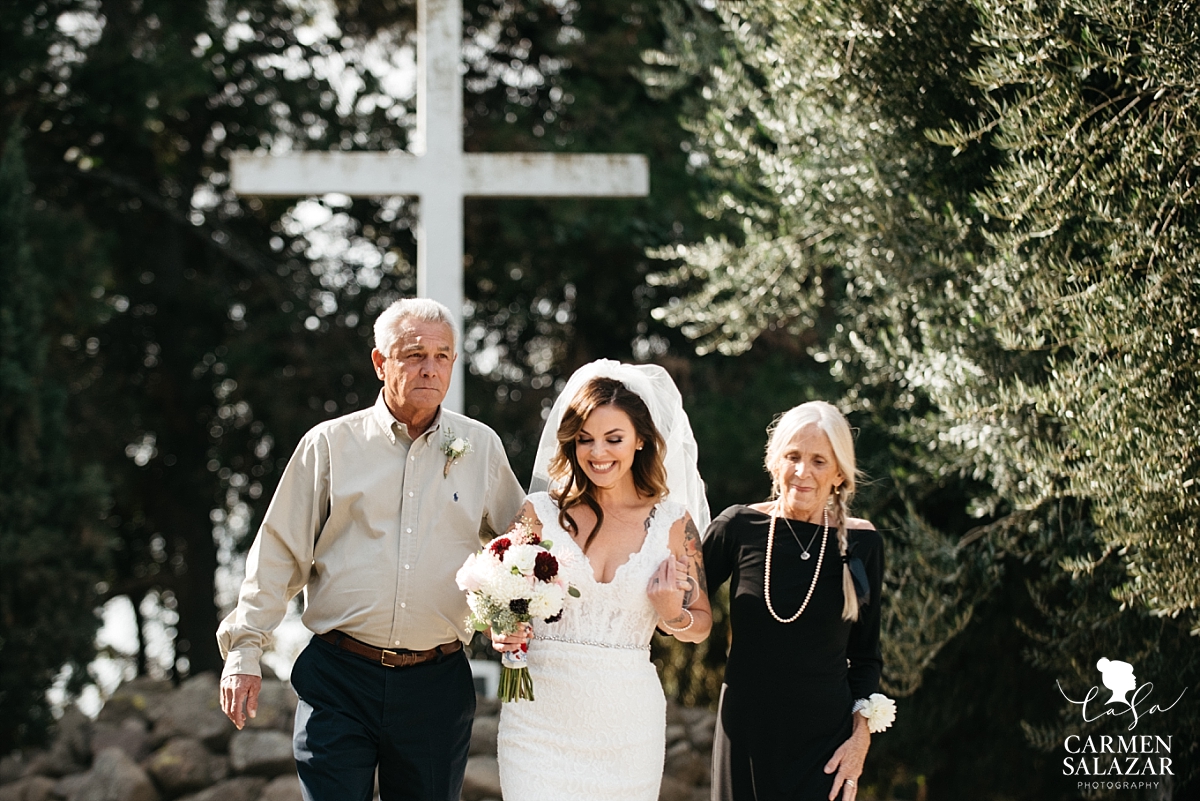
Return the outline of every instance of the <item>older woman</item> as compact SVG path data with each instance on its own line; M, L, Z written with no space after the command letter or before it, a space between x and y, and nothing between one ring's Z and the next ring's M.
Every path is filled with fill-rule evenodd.
M822 801L838 798L853 801L869 744L868 717L856 713L891 703L876 694L882 665L879 642L881 585L883 569L882 540L870 522L848 515L857 480L852 434L844 417L831 404L811 401L782 414L770 433L765 465L773 480L773 498L765 503L732 506L715 519L706 533L703 552L711 592L731 577L730 607L733 636L721 697L713 760L712 798L716 801Z

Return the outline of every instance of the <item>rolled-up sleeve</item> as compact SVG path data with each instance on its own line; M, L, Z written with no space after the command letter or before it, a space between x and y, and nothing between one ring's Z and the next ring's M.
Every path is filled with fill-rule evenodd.
M235 609L221 622L216 635L225 664L222 675L243 674L261 676L260 662L263 651L271 643L272 633L283 620L289 603L307 584L312 568L315 543L328 516L329 499L329 447L326 439L317 428L302 440L288 463L247 558L246 574Z

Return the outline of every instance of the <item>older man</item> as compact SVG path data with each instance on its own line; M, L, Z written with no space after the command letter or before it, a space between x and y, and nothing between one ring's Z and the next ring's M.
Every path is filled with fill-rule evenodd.
M381 799L459 799L476 701L463 645L472 635L464 626L468 606L453 577L485 535L501 530L518 512L524 497L497 435L483 424L441 408L456 357L456 334L448 309L430 300L404 299L393 304L377 319L372 362L384 387L374 407L322 423L305 435L285 470L250 553L237 607L221 624L217 636L226 661L221 687L221 706L239 729L256 712L262 650L295 594L305 590L304 624L316 634L293 666L292 683L300 699L295 724L294 751L304 796L309 801L371 800L377 766Z

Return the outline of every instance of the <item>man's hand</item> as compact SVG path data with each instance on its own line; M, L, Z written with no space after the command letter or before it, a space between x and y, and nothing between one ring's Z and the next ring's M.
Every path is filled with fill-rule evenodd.
M239 730L244 727L247 717L252 718L256 717L262 681L261 677L245 674L233 674L222 679L220 684L221 708Z

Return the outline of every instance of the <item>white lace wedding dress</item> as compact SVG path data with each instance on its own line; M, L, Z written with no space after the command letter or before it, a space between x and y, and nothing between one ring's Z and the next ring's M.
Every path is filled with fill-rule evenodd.
M529 497L543 526L542 538L552 540L567 579L582 592L580 598L568 605L561 620L551 625L537 620L527 656L536 700L504 703L499 722L498 756L503 797L507 801L657 801L665 752L665 698L655 669L649 658L649 644L658 617L645 592L653 572L667 556L670 526L684 514L684 506L668 501L660 502L653 511L643 546L618 570L610 583L598 583L581 549L558 524L558 507L547 493L534 493Z

